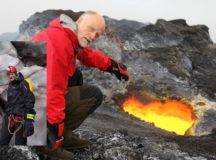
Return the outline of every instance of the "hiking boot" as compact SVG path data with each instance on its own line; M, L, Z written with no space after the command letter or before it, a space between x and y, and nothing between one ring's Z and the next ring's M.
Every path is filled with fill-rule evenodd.
M70 150L79 149L87 147L90 143L88 140L80 139L78 136L71 132L71 133L64 134L63 148L67 149L65 150Z
M37 153L42 156L44 157L44 156L48 157L45 159L52 160L75 160L75 157L73 153L64 149L61 147L53 151L51 151L46 147L39 147L41 148L37 148Z

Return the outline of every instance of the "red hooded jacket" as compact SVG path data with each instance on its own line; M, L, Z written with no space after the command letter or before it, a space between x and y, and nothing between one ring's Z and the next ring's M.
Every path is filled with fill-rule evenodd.
M76 49L80 48L77 37L73 31L67 28L63 28L61 24L59 19L55 19L48 25L50 26L33 37L32 41L35 42L42 41L46 42L47 67L47 119L50 124L59 123L63 122L65 115L65 97L68 84L68 78L74 74L76 70L76 59L80 60L82 64L83 64L89 67L94 67L104 71L111 65L110 59L99 51L88 47L81 49L78 54Z

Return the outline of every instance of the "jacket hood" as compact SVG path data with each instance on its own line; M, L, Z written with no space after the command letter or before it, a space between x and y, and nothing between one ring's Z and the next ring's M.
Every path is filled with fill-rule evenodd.
M53 20L49 23L49 27L55 27L61 29L63 29L60 23L59 18L57 18Z
M17 80L19 81L23 81L24 79L24 77L22 73L20 72L19 71Z
M63 14L61 15L60 16L60 17L53 20L49 23L49 27L53 28L57 28L65 32L72 43L75 47L76 48L82 48L79 44L77 37L75 32L77 28L76 23L68 16Z
M19 83L24 80L24 77L20 71L17 75L17 78L13 81L11 82L12 84Z

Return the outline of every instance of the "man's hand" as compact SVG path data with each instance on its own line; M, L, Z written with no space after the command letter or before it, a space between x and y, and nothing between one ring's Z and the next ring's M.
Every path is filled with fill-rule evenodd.
M24 124L24 130L23 135L24 137L28 137L34 134L34 126L33 122L34 124L34 119L35 115L33 114L27 114Z
M129 79L127 68L125 65L121 63L117 63L117 62L111 59L111 65L112 66L108 67L107 71L111 73L115 74L116 77L120 80L124 79L126 81L130 80Z
M47 126L47 142L48 148L52 151L57 149L62 145L63 141L63 135L64 127L64 123L56 124L50 124L48 121Z

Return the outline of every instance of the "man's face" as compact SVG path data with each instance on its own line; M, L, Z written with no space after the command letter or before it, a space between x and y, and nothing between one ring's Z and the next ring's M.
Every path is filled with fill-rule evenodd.
M15 80L17 75L14 73L9 73L9 76L8 74L10 81L14 81Z
M88 15L84 17L77 20L77 36L80 46L84 47L88 47L92 41L93 42L95 40L104 32L105 28L105 23L103 19L103 18L97 15Z

